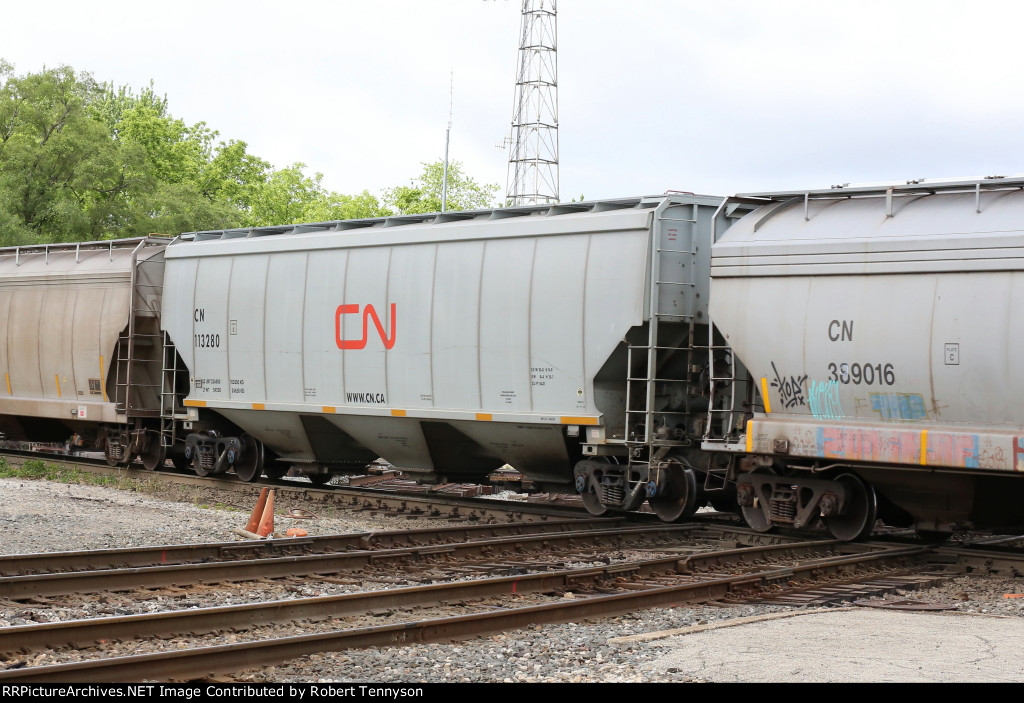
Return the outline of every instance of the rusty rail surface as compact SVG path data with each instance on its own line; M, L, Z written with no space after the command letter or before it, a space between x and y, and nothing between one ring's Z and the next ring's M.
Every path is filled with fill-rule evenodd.
M472 556L499 557L503 554L528 553L531 547L549 552L555 547L576 548L599 545L628 546L627 540L646 541L649 547L653 540L704 532L710 537L726 533L691 524L673 525L661 523L657 525L508 536L455 543L444 543L383 549L363 549L320 554L302 554L209 562L22 575L0 577L0 598L14 600L34 597L124 590L203 583L232 582L256 579L337 573L373 565L446 559L466 559Z
M0 555L0 576L48 573L179 564L337 552L358 549L415 546L511 536L543 534L577 530L608 529L628 525L623 518L595 518L590 520L554 520L540 522L471 525L407 530L371 531L305 537L172 545L59 552Z
M879 568L887 562L905 563L931 552L933 547L880 548L863 545L853 546L854 554L831 554L852 546L831 540L733 550L604 567L515 577L262 604L118 618L106 618L10 628L0 649L77 643L107 639L183 631L193 633L262 622L328 617L380 607L434 604L444 599L464 600L502 594L567 590L629 576L639 583L621 593L576 598L555 603L503 609L458 616L173 651L2 671L0 678L4 682L181 680L277 664L308 654L352 648L409 644L462 639L526 626L616 615L642 609L720 599L734 594L833 575L849 575L870 565ZM692 582L673 585L644 583L643 579L672 572ZM727 566L747 572L724 577L712 572L701 578L700 571ZM784 566L768 565L766 561L786 558L794 562ZM814 556L824 550L828 556Z
M377 489L339 486L319 487L286 479L278 480L263 479L259 482L245 483L231 475L202 477L169 471L150 471L128 467L109 467L104 460L52 454L23 452L5 449L0 454L14 463L35 459L96 474L121 476L144 481L155 481L227 489L257 489L266 484L278 490L278 495L359 511L379 511L401 516L469 521L525 522L555 518L569 519L590 516L582 507L568 507L563 505L466 497L447 494L424 495L421 491L406 493L383 491Z

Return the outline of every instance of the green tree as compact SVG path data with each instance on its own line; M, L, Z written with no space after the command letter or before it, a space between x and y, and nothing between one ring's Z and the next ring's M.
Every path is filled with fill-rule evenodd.
M108 85L102 98L91 105L91 114L106 124L112 136L125 154L133 154L140 167L131 174L138 187L129 197L130 225L122 229L123 234L142 234L153 232L175 233L188 230L232 227L242 224L256 192L266 184L270 167L269 163L248 153L246 143L232 140L215 144L219 134L202 122L190 125L168 114L166 97L157 96L152 85L136 94L128 86L115 90Z
M355 197L328 191L322 185L322 174L316 173L308 177L304 173L305 164L296 163L291 166L272 172L264 185L254 192L244 223L249 226L311 222L384 216L391 213L382 207L376 197L365 191Z
M103 91L88 73L77 74L66 65L17 78L10 63L0 61L0 189L0 244L96 239L119 217L119 199L131 186L129 174L133 158L120 154L103 124L87 115L87 103Z
M440 160L432 163L423 162L423 172L407 186L400 186L385 190L383 196L384 204L399 214L411 214L441 212L442 184L444 173L444 163ZM458 161L449 162L446 207L447 211L480 209L494 206L494 198L499 189L497 184L479 184L472 178L463 173L463 164Z
M76 73L67 65L17 77L11 64L0 59L0 245L98 239L184 231L374 217L440 211L444 167L442 162L423 163L423 172L409 184L384 191L383 201L368 191L349 196L325 189L320 172L308 176L302 163L275 170L267 161L249 153L246 142L220 139L219 133L201 122L190 125L169 113L168 99L155 91L153 84L140 90L98 83L89 73ZM498 185L481 185L464 174L458 161L449 167L447 210L491 207Z

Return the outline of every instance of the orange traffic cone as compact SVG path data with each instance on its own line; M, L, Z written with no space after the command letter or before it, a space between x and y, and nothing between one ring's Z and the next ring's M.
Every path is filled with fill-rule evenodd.
M259 526L267 500L269 488L263 487L247 524L245 530L249 532L255 532Z
M257 532L260 537L266 537L274 532L274 489L270 489L268 495L265 508Z

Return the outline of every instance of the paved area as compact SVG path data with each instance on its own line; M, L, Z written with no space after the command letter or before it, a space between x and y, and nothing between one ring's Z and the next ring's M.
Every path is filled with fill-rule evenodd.
M673 668L698 680L710 682L918 682L943 683L992 682L1024 682L1024 618L949 613L911 612L854 607L775 618L759 618L735 626L690 628L687 634L677 634L661 639L667 653L653 664L655 671Z

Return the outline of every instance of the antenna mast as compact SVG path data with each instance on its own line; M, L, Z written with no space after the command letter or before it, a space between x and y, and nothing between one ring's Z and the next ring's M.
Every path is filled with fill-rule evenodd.
M510 139L511 148L508 168L507 199L513 205L555 203L559 201L557 90L557 55L556 0L523 0L517 80Z
M446 212L447 196L447 190L449 163L449 149L450 133L452 125L453 87L453 69L451 69L450 76L450 104L448 126L446 132L446 139L443 174L441 200L441 213Z

